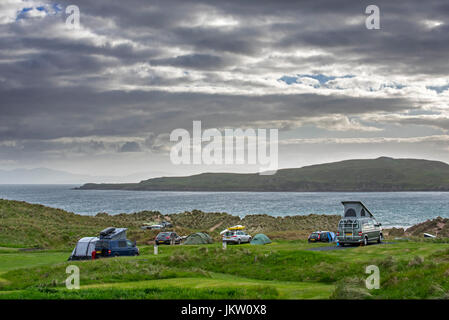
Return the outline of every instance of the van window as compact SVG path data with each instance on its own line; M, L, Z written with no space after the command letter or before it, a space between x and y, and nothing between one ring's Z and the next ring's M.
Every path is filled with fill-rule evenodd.
M109 247L109 242L107 241L103 241L99 240L101 241L97 241L95 247L99 249L104 249L102 248L108 249Z
M365 211L362 207L361 214L362 215L360 216L365 217Z
M345 213L345 217L356 217L356 213L354 209L348 209Z
M129 240L126 241L128 247L133 247L133 243Z
M123 240L119 241L118 242L118 247L123 248L123 247L127 247L127 242Z

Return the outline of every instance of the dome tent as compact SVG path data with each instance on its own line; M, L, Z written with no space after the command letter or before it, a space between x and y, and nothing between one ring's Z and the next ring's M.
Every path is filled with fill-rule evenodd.
M197 233L195 233L188 236L184 243L186 245L206 244L214 243L211 237L206 233L200 232Z
M98 237L86 237L82 238L78 241L76 246L73 250L71 255L68 260L81 260L92 259L92 252L93 250L94 252L96 243L99 239Z
M264 234L259 234L255 235L253 239L252 239L250 243L253 245L262 245L271 243L271 240Z

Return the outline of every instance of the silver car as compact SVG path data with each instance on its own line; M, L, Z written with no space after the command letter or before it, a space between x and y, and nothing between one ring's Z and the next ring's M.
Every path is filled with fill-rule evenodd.
M248 234L246 232L239 230L235 230L237 231L228 231L224 233L222 238L223 242L231 242L239 244L244 243L248 243L251 241L252 237Z

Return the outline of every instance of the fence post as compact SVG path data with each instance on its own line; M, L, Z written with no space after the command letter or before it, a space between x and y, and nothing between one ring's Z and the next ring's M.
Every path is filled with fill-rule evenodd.
M223 251L224 250L228 249L227 248L227 241L223 241L222 244Z
M154 244L154 254L157 255L158 255L158 245L156 244Z

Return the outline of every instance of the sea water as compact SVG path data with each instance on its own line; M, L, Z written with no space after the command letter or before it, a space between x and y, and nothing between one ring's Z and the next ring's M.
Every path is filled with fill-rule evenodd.
M145 210L159 211L164 214L185 212L196 209L208 212L226 212L233 215L243 216L253 214L265 214L275 216L318 214L343 214L343 208L341 201L355 200L362 201L384 227L398 226L407 227L439 216L449 218L449 192L179 192L157 191L85 190L73 190L77 185L0 185L0 198L25 201L62 209L72 212L85 215L94 215L100 212L106 212L110 214L129 213Z

